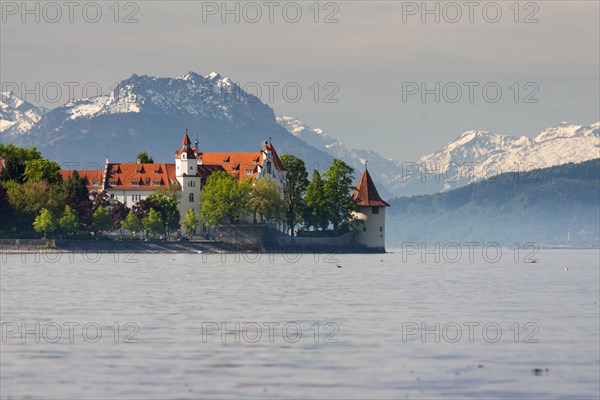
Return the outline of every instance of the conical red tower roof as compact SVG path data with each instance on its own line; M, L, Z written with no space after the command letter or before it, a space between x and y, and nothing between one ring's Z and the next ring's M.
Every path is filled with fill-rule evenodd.
M368 171L366 168L361 177L357 187L354 191L353 198L359 206L386 207L390 205L382 199L379 195L374 183Z
M187 133L187 130L186 133L182 142L182 143L184 146L188 146L191 145L191 142L189 137Z

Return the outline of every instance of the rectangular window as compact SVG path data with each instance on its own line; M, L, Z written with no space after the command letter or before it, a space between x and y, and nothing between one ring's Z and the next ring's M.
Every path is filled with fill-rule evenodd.
M372 214L379 214L379 207L374 207L376 206L372 207Z
M150 185L150 180L151 182L150 178L146 178L145 181L146 186Z
M246 171L247 175L252 175L253 174L253 170L249 170L251 169L247 170Z
M131 186L139 186L139 182L131 182Z
M153 186L160 186L160 182L153 182Z

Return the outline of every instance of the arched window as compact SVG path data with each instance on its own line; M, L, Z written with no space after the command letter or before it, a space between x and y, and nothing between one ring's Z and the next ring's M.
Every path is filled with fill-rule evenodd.
M189 196L189 202L194 202L194 193L190 193Z
M267 163L267 173L270 174L272 173L272 164L269 160Z

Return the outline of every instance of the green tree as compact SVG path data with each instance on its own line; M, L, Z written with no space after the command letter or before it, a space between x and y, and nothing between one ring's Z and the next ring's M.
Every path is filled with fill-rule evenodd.
M153 164L154 162L153 158L144 150L139 153L138 154L136 158L140 161L138 162L145 164Z
M357 208L352 199L354 189L353 180L354 169L341 160L335 159L325 173L325 180L323 186L323 191L325 196L328 213L330 221L333 225L335 234L337 235L339 228L342 223L350 222L353 218L353 213Z
M80 228L79 217L76 211L66 204L63 214L59 220L59 225L62 231L66 233L67 235L71 235L77 232Z
M67 203L71 205L75 209L74 204L81 203L79 202L89 201L90 195L89 191L87 187L84 179L80 177L78 171L75 169L71 175L64 184L65 189L66 193Z
M92 217L93 223L92 221L92 226L95 232L100 232L109 231L112 226L112 219L110 213L104 207L100 206L93 214Z
M64 192L61 186L57 185L52 185L45 181L40 181L36 182L30 181L20 184L15 181L4 182L7 193L7 197L10 204L20 213L34 216L38 214L43 207L56 214L61 213L64 207Z
M196 231L198 224L198 220L193 209L189 208L187 212L185 218L181 223L185 229L187 233L191 235L192 234Z
M10 232L14 226L16 219L16 212L9 202L7 193L6 189L0 181L0 216L3 218L0 218L0 234L4 232Z
M272 178L268 176L265 176L252 182L249 186L249 192L245 202L244 209L250 212L253 216L253 222L257 223L257 216L261 216L261 220L277 220L283 218L285 211L285 203L282 197L282 187Z
M130 211L130 209L122 203L116 201L111 210L111 216L113 224L111 229L112 231L119 230L122 237L123 235L123 228L122 223L127 217Z
M27 181L31 181L35 182L44 180L52 184L57 184L62 183L62 177L60 171L60 165L55 162L40 158L26 161L25 163L24 177Z
M134 232L140 232L143 228L142 222L133 210L130 210L125 219L121 221L121 226L122 228L130 231L133 237Z
M148 211L148 216L143 219L142 223L147 233L154 235L163 232L163 222L161 216L159 212L152 208Z
M33 222L33 226L36 232L43 233L43 238L46 239L47 232L53 232L57 227L54 216L50 210L43 208Z
M159 192L154 194L150 194L146 200L151 204L151 208L153 208L161 214L161 219L164 225L164 232L167 233L175 231L180 228L180 222L181 218L176 195L166 192Z
M65 181L63 185L65 192L65 203L67 204L78 212L81 223L86 230L93 230L93 217L94 207L93 203L90 199L90 194L86 184L85 179L81 178L78 172L74 170L70 177Z
M309 228L313 226L316 230L320 228L324 230L328 227L329 223L327 205L327 200L323 189L324 183L318 170L314 170L311 180L307 187L305 199L306 206L304 210L304 219L305 223Z
M41 154L34 148L20 148L11 144L5 145L0 144L0 156L4 161L4 167L0 176L0 180L5 181L13 180L19 183L25 183L25 175L26 162L32 160L41 159Z
M280 158L286 171L285 196L286 210L286 221L290 234L293 235L296 224L301 221L304 214L305 205L304 196L309 183L308 178L308 174L303 160L291 154L285 154Z
M217 171L210 175L202 189L200 218L209 226L214 227L226 219L231 223L235 223L239 221L239 215L245 203L246 196L248 195L248 182L246 181L239 183L228 173L224 171Z

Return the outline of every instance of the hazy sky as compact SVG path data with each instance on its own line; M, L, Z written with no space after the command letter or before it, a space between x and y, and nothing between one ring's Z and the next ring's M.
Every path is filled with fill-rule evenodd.
M199 2L145 1L116 3L112 1L57 3L28 2L25 9L22 2L1 1L0 77L3 87L17 83L41 94L38 104L54 107L67 101L69 82L78 82L73 95L81 98L83 84L92 95L97 82L106 94L112 84L134 74L176 77L192 70L204 75L214 70L262 94L261 98L275 109L276 114L293 115L312 127L321 127L348 146L375 149L385 156L407 161L436 150L466 130L477 129L509 134L533 136L545 127L564 121L587 124L599 121L600 70L600 1L582 1L490 2L417 2L386 1L292 2ZM35 94L19 93L35 104ZM58 84L62 89L60 100L54 90Z

